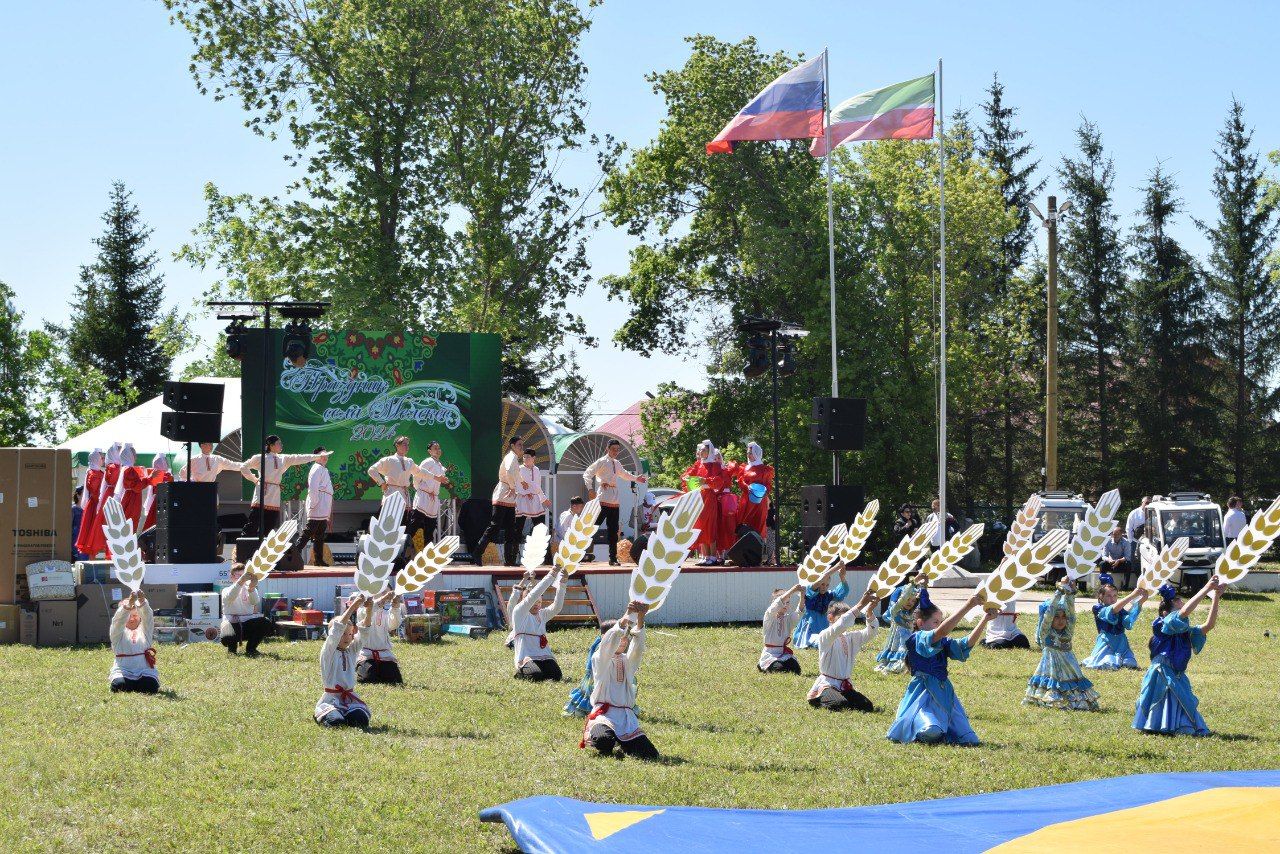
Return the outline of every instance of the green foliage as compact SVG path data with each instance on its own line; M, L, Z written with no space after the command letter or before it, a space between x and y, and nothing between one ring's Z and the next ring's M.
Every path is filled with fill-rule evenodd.
M43 437L52 442L60 442L94 428L140 402L142 396L131 381L116 382L94 365L77 363L63 339L63 330L50 326L30 334L31 358L40 366L41 380L38 387L41 392L40 411Z
M163 694L150 696L108 693L109 648L0 647L0 800L0 838L20 851L166 851L205 839L228 851L292 850L469 852L514 850L504 826L478 822L479 810L524 797L554 795L608 803L783 809L829 808L939 798L1151 772L1274 768L1280 745L1272 692L1280 667L1261 634L1276 627L1277 596L1228 594L1218 625L1188 671L1214 738L1150 737L1130 728L1141 672L1091 672L1103 709L1087 714L1024 707L1019 702L1039 652L980 650L950 670L956 690L984 744L973 748L901 746L884 738L908 678L874 673L871 658L884 640L882 629L857 659L852 682L878 707L875 712L835 715L809 707L804 698L818 666L815 651L797 650L805 676L762 675L754 668L760 649L760 626L670 628L648 638L638 693L644 729L666 759L655 763L600 758L577 748L583 721L560 715L596 631L578 628L549 634L569 682L534 683L511 679L512 662L499 631L480 641L452 637L433 645L396 645L406 686L360 686L374 716L370 732L320 729L310 717L320 691L317 642L267 641L260 659L228 656L216 642L158 648ZM1150 607L1132 636L1136 644L1150 632ZM916 768L928 768L928 786L906 780ZM1082 625L1076 634L1077 651L1092 638Z
M582 432L589 430L593 420L592 407L595 401L591 384L582 373L576 354L571 352L564 362L561 372L550 394L551 412L565 426L575 431Z
M31 394L41 381L41 365L38 352L31 345L31 334L23 329L23 315L16 307L14 290L0 280L0 446L23 446L31 444L44 425L38 396Z
M206 190L208 216L179 256L221 272L214 292L258 297L283 294L333 300L330 321L339 326L419 326L504 334L510 340L504 351L505 391L531 400L546 392L523 367L554 351L566 336L585 337L582 322L566 305L588 282L585 239L594 224L587 206L592 189L567 186L557 176L562 159L597 155L605 168L616 154L612 141L586 137L582 91L586 70L577 48L591 21L571 0L520 0L495 6L455 0L395 0L355 4L341 0L267 0L249 5L221 0L164 0L175 22L189 30L194 44L192 71L200 91L241 102L253 132L288 142L301 175L279 196L226 195L211 184Z

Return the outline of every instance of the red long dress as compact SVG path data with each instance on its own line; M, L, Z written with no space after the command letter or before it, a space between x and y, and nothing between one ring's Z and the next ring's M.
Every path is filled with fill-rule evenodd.
M737 525L750 525L763 538L767 538L767 520L774 477L774 467L762 463L754 466L736 465L732 475L742 492L738 508ZM762 483L768 490L759 503L752 503L749 498L749 487L755 483Z
M123 469L121 476L123 480L123 492L120 503L127 519L133 520L135 532L141 531L140 522L141 522L143 494L148 485L149 470L140 466L132 466Z
M100 469L92 469L87 472L83 492L81 526L74 546L75 550L83 554L90 554L89 549L92 540L91 533L96 527L98 531L98 537L102 536L99 514L99 495L105 475L104 471Z
M687 480L691 477L699 477L703 481L700 491L703 501L703 508L696 526L699 530L699 535L694 544L695 548L708 547L715 551L718 544L718 526L720 511L718 496L719 487L723 479L723 468L719 462L708 464L699 460L684 471L681 486L683 491L688 491Z
M173 482L174 478L169 470L150 469L147 482L152 488L152 497L142 529L143 530L153 527L156 523L159 484Z
M92 558L96 558L98 554L107 552L107 545L105 535L102 529L102 516L101 509L106 500L112 495L122 468L119 463L108 463L101 481L101 487L98 497L97 510L94 523L87 526L82 523L81 536L84 537L86 528L89 530L83 547L78 547L81 552Z

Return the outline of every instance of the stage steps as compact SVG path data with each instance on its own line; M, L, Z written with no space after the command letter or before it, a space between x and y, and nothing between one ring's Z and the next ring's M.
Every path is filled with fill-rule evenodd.
M581 575L576 574L569 577L566 581L564 604L560 613L551 621L550 625L596 625L598 621L596 608L589 589ZM512 591L519 578L494 578L494 591L506 622L510 627L510 615L507 611L507 605Z

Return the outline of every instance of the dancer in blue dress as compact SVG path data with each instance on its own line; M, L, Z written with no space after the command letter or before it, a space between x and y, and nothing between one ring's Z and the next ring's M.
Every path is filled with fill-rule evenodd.
M838 569L839 581L833 588L830 584L830 572L814 584L804 588L804 612L793 634L794 646L804 648L817 648L817 635L829 626L827 611L830 604L835 601L844 601L850 592L846 579L846 568L841 564Z
M1075 610L1076 587L1075 581L1065 578L1058 585L1053 598L1040 604L1037 640L1043 651L1041 660L1034 674L1030 677L1023 701L1024 704L1070 710L1095 711L1099 709L1097 692L1093 689L1091 681L1085 677L1072 650L1073 637L1076 617Z
M975 745L981 743L973 729L948 677L948 660L965 661L995 613L985 610L983 617L967 637L957 641L947 636L965 614L982 601L976 593L955 613L944 620L941 610L933 605L917 610L914 623L915 630L907 640L907 667L914 674L898 707L895 719L887 734L889 740L900 743L939 743Z
M1209 736L1211 732L1198 710L1198 700L1185 673L1192 655L1202 651L1207 635L1216 623L1223 584L1216 575L1185 604L1171 585L1165 585L1159 591L1162 600L1150 643L1151 664L1146 673L1136 705L1133 727L1141 732L1175 735ZM1202 626L1192 627L1188 619L1201 600L1212 592L1208 617Z
M908 581L894 590L890 596L887 615L890 631L884 647L876 658L875 671L887 674L903 673L906 669L906 642L913 629L914 617L916 609L932 605L927 590L927 580L916 584L914 571L908 574Z
M1138 663L1127 638L1126 631L1133 628L1140 616L1142 604L1150 593L1140 586L1121 601L1111 575L1103 573L1100 577L1101 587L1098 593L1098 602L1092 608L1098 636L1090 655L1080 663L1083 668L1110 670L1129 668L1138 669Z

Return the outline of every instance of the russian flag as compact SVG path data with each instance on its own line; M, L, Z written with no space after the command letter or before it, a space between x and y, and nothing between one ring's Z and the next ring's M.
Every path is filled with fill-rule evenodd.
M823 55L819 54L778 77L745 106L706 147L707 154L732 153L735 142L747 140L781 140L818 138L823 136L824 101L823 97L824 81Z

